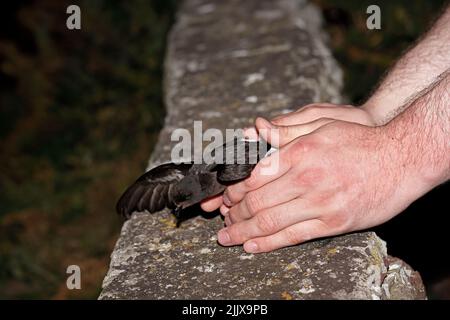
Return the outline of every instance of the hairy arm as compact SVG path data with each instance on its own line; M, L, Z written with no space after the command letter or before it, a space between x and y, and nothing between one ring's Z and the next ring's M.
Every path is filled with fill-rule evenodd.
M418 93L429 86L443 71L447 70L450 66L450 6L448 6L441 16L428 32L418 41L416 45L400 58L381 83L374 93L362 107L371 114L377 124L382 124L391 120L409 105L411 100L414 100Z
M419 93L419 97L410 103L408 108L403 111L395 118L380 129L385 131L389 138L397 141L400 156L403 156L403 162L404 166L413 166L420 175L422 182L425 182L427 191L437 185L450 179L450 67L445 72L438 76L433 83Z
M368 228L383 223L401 212L419 197L450 178L450 71L446 71L431 85L405 110L393 120L383 126L369 127L342 121L332 122L309 134L292 140L278 151L279 161L268 158L262 159L248 179L227 188L223 199L231 208L224 214L227 227L218 232L218 240L223 246L243 244L247 252L265 252L317 238L335 235ZM279 164L273 175L263 175L262 168L271 162ZM275 194L272 190L285 190Z
M386 124L410 106L414 104L414 100L424 93L426 88L444 71L450 68L450 6L448 6L441 16L427 33L402 57L398 61L390 71L374 93L361 107L356 108L350 105L335 105L327 103L316 103L302 107L298 110L291 113L282 115L270 121L260 118L256 119L256 127L270 130L279 129L272 134L277 137L278 142L275 146L282 147L301 135L306 135L336 120L357 123L369 126L378 126ZM202 203L202 208L207 211L212 211L220 207L221 212L226 213L228 209L220 195ZM259 136L254 127L248 130L248 136ZM267 138L263 133L262 138Z
M418 40L417 44L401 57L383 80L370 98L359 109L349 105L337 105L326 103L315 103L305 106L294 112L280 116L271 120L271 124L277 126L281 129L289 131L289 135L284 135L284 141L288 142L301 135L307 134L335 120L339 120L358 123L371 126L382 125L390 121L408 107L439 75L450 67L450 6L448 6L441 16L427 33ZM266 120L265 125L271 126Z

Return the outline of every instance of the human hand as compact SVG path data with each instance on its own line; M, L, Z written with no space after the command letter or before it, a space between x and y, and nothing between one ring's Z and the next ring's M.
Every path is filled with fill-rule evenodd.
M337 120L356 123L368 126L375 126L376 123L371 113L363 107L356 107L352 105L343 105L328 103L315 103L306 105L293 112L281 115L270 120L270 124L277 128L281 139L279 147L288 143L299 136L308 134L327 124Z
M270 122L262 118L256 118L256 127L247 129L244 134L256 139L258 135L256 128L269 130L261 130L261 135L263 139L272 143L273 147L281 147L296 138L300 136L308 134L319 128L336 120L358 123L369 126L375 126L375 121L371 113L363 107L357 107L350 105L340 105L328 103L312 103L304 106L293 112L281 115L271 120ZM201 206L204 211L210 212L220 208L221 213L224 214L230 209L224 204L222 194L202 201ZM272 140L264 133L271 132Z
M276 159L275 154L260 161L249 178L237 184L228 187L224 195L224 202L231 207L224 215L227 227L218 232L218 241L225 246L244 244L244 250L252 253L265 252L283 247L297 244L316 238L330 236L367 228L383 223L400 212L426 191L427 187L416 178L416 170L410 166L411 162L405 154L399 151L402 142L391 138L384 127L369 127L347 122L335 121L307 135L296 138L282 147L277 153L279 169L272 175L262 175L262 168L267 168Z

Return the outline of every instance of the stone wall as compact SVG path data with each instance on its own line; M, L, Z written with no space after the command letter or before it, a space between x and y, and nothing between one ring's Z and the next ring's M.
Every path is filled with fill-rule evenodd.
M171 32L165 65L165 95L167 115L159 140L150 160L149 168L159 163L169 161L172 145L170 137L173 128L184 128L193 131L193 120L203 120L203 130L210 128L240 128L252 124L256 115L269 117L290 111L304 104L321 101L339 102L341 98L342 73L326 45L326 39L321 27L321 16L317 8L305 1L289 0L254 0L238 1L186 0L179 9L176 23ZM111 258L110 270L104 280L100 299L257 299L417 299L426 297L420 275L400 260L387 255L385 243L372 232L356 233L308 243L265 254L246 254L240 246L230 248L218 246L216 234L223 224L220 216L204 214L198 207L190 211L194 217L177 226L171 214L167 212L155 214L138 213L125 223Z

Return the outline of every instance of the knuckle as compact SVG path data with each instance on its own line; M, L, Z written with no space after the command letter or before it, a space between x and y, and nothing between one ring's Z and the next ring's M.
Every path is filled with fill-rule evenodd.
M336 210L325 216L323 220L331 230L333 230L338 233L343 233L350 230L352 225L352 223L351 219L345 210Z
M318 167L313 167L315 168L309 168L306 170L296 175L295 180L295 184L298 186L312 186L316 185L321 182L324 178L324 171L322 168Z
M295 173L292 179L292 186L295 188L303 188L307 186L303 178L303 172L297 172L299 173Z
M325 208L328 209L333 202L335 193L335 190L331 189L333 190L322 191L310 196L309 200L313 206L321 208Z
M263 214L256 216L257 218L257 224L260 230L266 234L270 234L277 231L278 229L279 224L277 219L271 215L267 214Z
M238 244L243 242L244 240L244 239L239 229L237 228L233 225L232 224L229 228L228 226L228 231L227 231L233 244Z
M288 126L280 126L277 128L279 131L279 136L282 137L289 137L291 133L290 127Z
M245 198L245 203L249 212L252 216L256 214L257 212L261 210L263 205L262 200L257 194L253 193L249 193Z
M285 235L286 241L288 244L289 245L295 245L301 242L307 241L308 237L306 234L301 235L293 229L289 229L289 228L285 230Z
M243 208L245 205L241 202L240 202L229 210L228 215L229 219L230 217L230 222L233 224L240 222L248 218L248 214L245 213L245 209L244 211Z
M302 178L301 176L297 176L299 177L294 177L294 179L292 183L292 187L295 188L295 189L299 195L300 195L308 190L311 186L306 183Z
M330 122L336 120L332 118L331 119L330 115L319 118L319 119L316 120L316 123L321 126L322 126ZM313 130L317 128L311 124L310 127L311 130Z
M277 167L281 166L289 168L292 166L293 162L295 162L293 153L291 147L286 147L288 148L281 148L278 152L277 151L275 156L272 155L268 157L264 158L260 161L265 167Z
M309 117L314 117L318 115L318 111L320 111L317 106L316 104L311 104L313 105L308 105L304 107L301 111L303 114Z
M244 180L244 185L247 189L251 190L257 187L257 176L255 172L257 170L253 170L253 171L249 177Z
M226 192L226 196L231 203L235 203L239 201L239 194L236 189L235 186L231 186L227 188Z
M291 154L294 158L301 157L302 157L311 150L311 145L307 138L301 138L297 140L296 140L294 144L292 144L291 150Z
M280 245L275 243L272 243L274 242L270 240L270 237L264 237L258 241L258 245L260 252L270 252L279 248L280 248Z

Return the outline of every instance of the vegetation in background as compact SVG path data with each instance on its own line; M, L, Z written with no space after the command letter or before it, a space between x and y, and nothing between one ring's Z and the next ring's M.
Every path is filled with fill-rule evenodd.
M163 114L161 85L162 61L167 33L172 21L176 1L118 1L98 0L92 1L28 0L9 2L2 5L0 39L0 298L97 298L109 261L109 257L120 230L121 221L114 213L115 202L125 186L143 170L161 125ZM399 56L432 22L444 1L358 1L312 0L322 8L334 53L345 72L345 92L353 103L360 103L365 99L383 74ZM67 265L79 264L82 271L82 290L67 291L65 284ZM65 26L67 5L79 3L82 13L82 30L70 31ZM369 4L378 4L382 11L382 31L371 31L366 28L366 9Z
M174 1L79 1L82 17L82 30L72 32L66 28L66 7L74 2L56 0L38 0L4 4L0 38L0 106L1 110L0 129L0 298L96 298L109 261L109 256L120 230L121 221L114 213L114 205L123 188L143 170L161 125L163 114L161 87L162 61L167 31L172 21ZM67 265L81 265L83 290L68 291L65 284Z
M351 102L358 105L365 101L383 76L407 48L411 46L432 24L438 16L446 1L441 0L431 1L390 0L375 1L371 0L352 1L332 0L313 0L322 10L334 55L344 70L345 91ZM376 4L381 8L381 30L369 30L366 26L366 21L369 16L366 12L367 6Z

